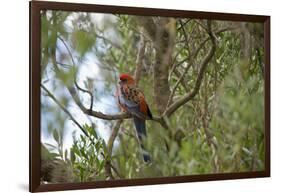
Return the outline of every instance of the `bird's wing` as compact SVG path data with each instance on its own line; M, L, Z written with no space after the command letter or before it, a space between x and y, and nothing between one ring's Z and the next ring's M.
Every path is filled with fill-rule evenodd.
M124 105L130 113L142 119L145 119L147 115L147 107L146 102L145 102L143 93L137 88L133 87L128 87L121 93L119 101L120 101L120 103Z

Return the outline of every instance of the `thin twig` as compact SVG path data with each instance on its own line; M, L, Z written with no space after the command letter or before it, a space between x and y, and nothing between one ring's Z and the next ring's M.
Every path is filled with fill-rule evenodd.
M208 31L208 29L205 25L204 27L204 24L203 24L199 21L195 19L196 20L192 20L196 23L200 25L198 26L200 26L206 31Z
M171 62L172 67L172 69L175 64L177 60L176 61L177 58L185 48L183 46L175 55L172 61L172 64ZM169 79L170 79L172 71L171 72L169 75Z
M181 76L177 81L174 87L173 88L168 100L166 108L169 107L169 106L171 103L176 90L178 87L180 83L181 82L188 71L192 64L193 63L189 63L187 67L185 69Z
M137 65L136 66L134 77L135 77L135 82L136 86L137 86L141 76L142 65L144 57L146 43L145 45L144 37L141 34L140 38L138 52L136 62Z
M185 80L184 76L180 81L181 85L182 85L186 92L188 92L188 86L185 81ZM175 68L174 73L177 77L179 80L182 75L178 69L176 69Z
M104 42L104 43L108 43L118 49L122 51L124 51L122 47L123 46L121 46L116 43L115 43L109 39L103 36L96 33L95 32L95 36L98 38L102 39Z
M169 76L169 80L171 76L174 71L175 71L176 67L177 67L185 62L189 59L189 56L185 58L184 59L177 63L175 63L177 62L173 63L173 65L170 71Z
M94 98L92 92L88 90L84 89L79 86L77 82L77 77L75 72L75 74L74 83L77 88L77 89L90 95L90 101L91 99L90 108L91 110L93 106L93 102ZM58 36L58 38L64 45L67 50L68 53L70 57L74 67L75 65L76 67L76 64L70 49L69 47L62 37Z
M193 19L187 19L187 22L186 20L183 24L182 22L182 19L179 19L179 20L181 24L181 26L177 28L177 30L181 29L182 26L184 26L192 20Z
M188 37L186 31L184 27L185 23L184 25L183 23L180 19L179 21L181 26L180 29L182 29L185 41L185 45L176 56L175 59L175 61L177 56L184 48L185 46L188 52L188 57L184 58L183 60L178 63L177 63L174 61L173 60L173 65L171 70L169 74L169 80L176 67L178 66L185 62L185 61L190 59L190 50L188 44L189 46ZM187 23L190 21L188 20L186 23Z
M185 40L187 46L188 44L188 37L186 31L184 27L184 25L181 20L179 20L181 27L181 28L183 32L183 33Z
M72 62L74 66L76 65L73 57L71 53L71 51L67 44L66 43L63 38L58 35L57 38L58 36L58 38L64 45L67 50L68 53L71 58Z

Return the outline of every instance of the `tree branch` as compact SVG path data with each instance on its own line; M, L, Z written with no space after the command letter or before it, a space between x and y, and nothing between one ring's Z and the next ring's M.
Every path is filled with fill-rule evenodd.
M177 63L176 64L176 59L177 57L184 48L184 46L176 55L174 58L173 63L172 61L172 66L171 70L169 74L169 81L173 72L178 78L178 79L185 90L187 92L188 92L188 88L184 80L184 77L182 77L182 74L178 71L176 67L180 65L189 59L190 59L190 56L189 56L185 58L181 61ZM208 37L203 40L199 45L192 55L193 60L196 58L199 52L202 48L210 39L209 35ZM221 33L226 31L235 29L236 28L227 27L216 31L215 34L217 35ZM181 20L180 22L181 26L177 29L183 29L184 34L185 32L185 38L184 40L187 44L187 36L185 30L183 28L186 23L188 23L188 20L187 22L183 24ZM171 101L172 102L170 98L169 97L169 102L166 104L170 105ZM172 93L174 92L173 90ZM176 84L178 84L177 82Z
M76 65L73 57L71 53L71 51L67 44L66 43L63 38L58 35L57 37L64 45L67 50L68 53L71 58L71 60L74 66L75 65Z
M112 115L108 115L101 112L96 111L89 109L88 109L84 106L80 100L78 95L76 91L73 87L69 85L65 85L73 99L76 104L82 111L84 113L91 116L105 120L112 120L127 119L132 117L132 115L128 113L121 113ZM162 119L156 116L153 119L153 120L158 122Z
M66 113L69 117L77 126L85 135L86 136L93 142L89 135L88 134L80 124L75 119L67 109L66 107L61 104L49 90L42 84L40 85L41 87L54 102Z
M66 87L77 106L80 108L82 112L90 116L91 116L105 120L114 120L127 119L132 117L131 114L127 113L121 113L112 115L108 115L101 112L96 111L91 109L86 108L81 101L74 87L68 84L65 84ZM61 72L57 65L56 57L54 52L51 58L52 58L52 62L56 71L57 71L57 75L60 77ZM66 48L67 49L72 61L73 65L75 65L75 62L73 57L71 53L69 48L64 40L60 37L59 36L61 42L62 41ZM154 116L153 121L159 122L159 124L162 120L161 117ZM79 90L84 91L84 89L80 88L75 79L74 78L74 83L75 85Z
M216 47L215 37L211 29L211 23L212 22L208 21L208 33L211 40L211 47L208 53L202 61L200 65L201 66L197 77L194 89L189 93L188 93L184 96L176 101L171 105L167 108L163 114L169 117L173 113L180 107L190 100L194 98L198 92L200 88L202 80L204 76L205 68L206 70L207 65L215 53Z
M92 92L88 90L81 88L78 84L76 78L74 82L74 83L77 89L81 91L90 95L90 102L91 100L90 104L90 108L88 109L92 110L93 107L94 97Z
M88 109L83 105L78 96L74 88L69 86L67 86L67 88L73 99L78 106L82 111L83 112L88 115L93 116L97 118L103 119L106 120L115 120L122 119L131 118L131 115L127 113L124 113L112 115L107 115L101 112L96 111L89 109Z
M112 127L112 132L108 141L107 145L108 153L106 159L106 163L105 168L106 174L109 179L114 179L113 175L112 174L112 170L111 172L112 165L111 161L113 145L116 138L118 134L121 124L123 120L118 120L115 124L113 128ZM118 173L117 170L114 172Z
M104 42L104 43L108 43L118 49L122 51L123 52L124 52L123 47L115 43L109 39L103 36L104 35L100 35L96 33L95 32L95 36L98 38L102 39Z
M88 90L82 88L78 85L76 77L77 77L76 74L75 72L74 83L77 89L81 91L90 95L90 101L91 99L90 108L92 111L94 97L93 96L92 92ZM68 45L66 43L62 37L58 36L57 36L58 38L64 45L67 50L68 53L71 58L71 60L73 64L73 66L76 66L75 61L72 54L70 49Z

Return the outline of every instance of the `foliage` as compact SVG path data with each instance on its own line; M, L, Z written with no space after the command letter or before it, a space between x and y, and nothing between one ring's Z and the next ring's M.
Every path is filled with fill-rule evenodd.
M91 141L88 140L85 136L81 135L80 134L80 139L75 139L73 145L70 150L71 154L70 156L72 165L75 172L74 175L79 177L80 178L76 180L80 182L104 179L105 178L103 174L105 172L103 171L105 164L105 160L100 158L102 158L101 154L105 156L106 148L104 140L98 137L94 129L95 128L90 127L86 124L84 127L90 135Z
M42 103L42 135L56 142L50 143L42 138L42 182L47 183L70 182L83 182L87 181L186 175L233 172L256 171L264 170L264 124L263 33L262 24L252 23L198 20L194 19L147 17L121 15L79 13L56 11L41 11L41 59L42 79L41 84L49 88L51 95L41 90ZM145 95L154 117L160 117L158 121L146 121L148 135L145 145L152 158L151 164L145 164L142 159L140 145L131 119L117 120L104 120L86 113L91 110L109 115L119 112L114 96L118 73L125 72L134 75L138 68L142 74L138 85ZM188 94L195 90L194 95L170 115L166 115L159 107L159 100L164 101L167 109ZM167 80L168 88L158 97L155 81ZM167 65L168 73L165 77L155 76L157 63L161 67ZM206 68L201 70L205 59L213 46L215 51L207 61ZM74 130L71 147L65 148L65 142L69 140L69 132ZM140 51L143 45L144 51L143 56ZM203 71L202 78L199 71Z
M73 144L70 150L70 155L67 149L62 153L61 148L62 144L60 142L57 130L53 130L54 138L57 143L57 147L50 144L42 145L42 160L43 158L42 169L43 173L42 180L45 180L53 182L61 182L56 178L62 178L62 181L69 181L70 178L74 182L81 182L86 181L101 180L106 178L104 172L105 160L101 158L105 157L107 151L106 146L104 140L97 135L94 128L88 125L84 125L84 129L88 134L88 139L85 135L80 135L78 139L74 136ZM58 153L54 153L48 152L46 145L50 149L54 148L59 150ZM59 165L58 163L53 160L59 161ZM50 177L47 176L50 175Z

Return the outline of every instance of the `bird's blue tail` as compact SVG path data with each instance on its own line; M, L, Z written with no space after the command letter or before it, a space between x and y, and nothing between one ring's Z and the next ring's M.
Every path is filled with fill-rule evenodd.
M137 117L135 117L133 118L135 126L140 144L142 149L143 157L144 162L150 162L151 160L149 153L145 150L145 148L143 144L143 141L146 137L146 129L145 120L141 119Z

